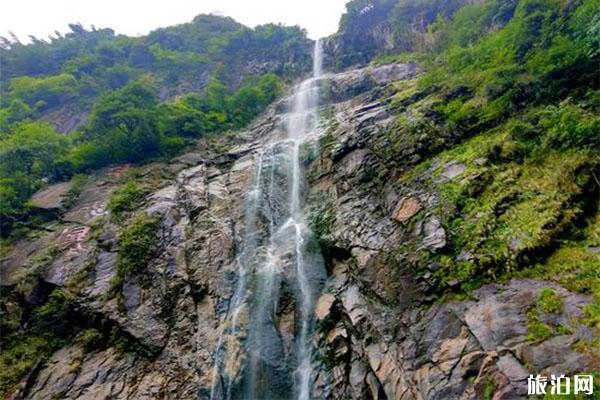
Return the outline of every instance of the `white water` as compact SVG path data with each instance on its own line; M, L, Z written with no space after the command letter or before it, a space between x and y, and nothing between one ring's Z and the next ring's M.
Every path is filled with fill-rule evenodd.
M313 59L313 77L301 85L296 97L292 114L300 117L292 119L292 123L288 127L288 135L295 138L293 157L294 162L293 185L291 204L292 222L295 228L297 281L302 295L301 310L301 327L298 339L298 367L297 372L300 377L298 385L298 400L308 400L310 396L310 380L312 371L311 358L311 352L312 348L309 337L315 298L308 276L307 265L304 260L305 242L305 236L310 235L304 222L304 216L299 206L300 196L300 159L299 155L301 138L315 129L318 122L317 108L318 104L318 81L322 74L322 50L319 38L315 44Z
M320 41L316 41L313 55L313 76L299 84L292 94L291 108L286 116L286 138L265 145L257 158L257 167L252 187L247 191L244 230L237 259L237 285L229 304L229 311L223 322L215 354L211 399L244 398L248 399L291 398L306 400L310 399L312 367L311 360L312 349L310 337L312 330L314 304L319 291L323 267L321 256L307 251L307 244L312 234L307 224L302 205L303 173L300 159L303 143L318 129L318 85L322 72L322 54ZM277 311L281 300L283 285L294 292L295 315L297 319L293 355L286 350L279 331ZM230 377L224 367L229 358L240 359L238 346L229 346L230 341L242 342L244 360L239 373ZM239 326L241 311L248 312L248 326Z

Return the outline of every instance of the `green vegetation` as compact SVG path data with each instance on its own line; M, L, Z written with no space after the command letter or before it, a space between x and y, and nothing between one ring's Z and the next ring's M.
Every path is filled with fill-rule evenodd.
M59 347L53 347L44 337L28 335L12 342L6 341L7 350L0 355L0 365L2 368L0 374L0 393L5 393L16 386L21 378L31 371L38 362L50 356L52 350Z
M315 196L314 204L318 205L316 209L311 212L312 218L310 222L312 232L314 233L314 238L317 242L313 244L319 247L325 257L331 256L330 252L333 251L332 247L331 234L336 220L336 216L333 207L333 205L325 192L317 192Z
M597 0L580 0L568 3L556 0L487 0L477 4L467 2L356 0L348 3L340 33L353 47L353 53L342 47L340 52L350 55L352 59L336 58L337 65L369 61L377 63L418 60L427 71L412 81L395 83L390 108L397 116L397 123L373 142L373 151L406 172L397 181L398 188L426 185L426 189L440 196L436 212L441 218L450 243L440 251L419 250L417 272L428 262L441 266L435 273L441 289L467 293L483 283L516 276L541 277L555 281L569 289L599 297L600 277L598 270L599 256L589 249L600 244L598 235L590 233L597 225L598 184L600 115L598 32L600 28ZM445 171L454 164L465 169L456 178L445 178ZM546 294L543 300L550 309L558 304L552 296ZM378 35L387 28L386 49L381 48Z
M540 293L538 300L537 307L542 311L548 313L558 313L562 312L563 308L563 301L561 297L553 290L549 288L544 288Z
M515 276L524 277L538 277L543 276L560 284L569 290L579 293L591 295L596 303L600 302L600 257L588 249L600 245L600 215L596 214L588 224L573 231L571 240L564 240L561 247L552 253L544 262L518 272ZM589 309L593 313L593 307Z
M64 323L72 317L72 305L62 291L56 289L50 293L45 303L33 311L29 318L31 325L25 334L20 333L21 321L17 321L10 329L3 329L2 342L2 351L0 355L0 393L6 393L8 389L13 388L27 372L31 370L36 364L45 360L55 350L68 343L70 326ZM12 307L19 307L16 303L12 302ZM8 303L7 299L4 299L4 304Z
M539 320L538 311L534 309L527 312L527 330L528 334L527 339L532 341L541 340L541 341L546 340L553 336L553 330L550 326L543 322Z
M273 74L267 74L257 78L249 80L235 92L230 94L224 84L214 78L208 86L205 95L188 95L171 103L160 104L154 89L148 84L141 82L132 82L117 90L100 96L93 108L87 125L68 137L58 134L50 124L42 122L21 122L11 125L10 132L0 136L0 212L3 236L8 235L14 224L27 218L30 211L26 202L34 192L43 186L43 180L54 181L111 164L127 162L139 163L156 157L171 155L182 149L186 140L241 127L248 123L282 92L283 84L280 78Z
M494 394L496 390L494 382L489 378L487 378L484 384L483 397L484 400L489 400L493 399Z
M108 204L108 208L112 214L118 217L123 213L134 211L140 206L147 192L147 191L142 188L132 181L130 181L122 187L111 194Z
M172 147L182 146L183 141L166 137L159 128L158 99L152 88L146 85L136 82L131 83L120 89L102 96L95 105L92 111L89 125L82 131L80 139L73 149L71 160L74 170L83 170L100 167L108 164L122 162L138 162L148 158L154 157L172 152Z
M445 270L447 279L469 279L483 273L493 278L505 273L514 272L518 267L535 259L537 249L551 247L554 238L572 226L584 213L587 192L592 184L591 176L581 172L593 168L593 162L588 154L569 151L560 154L552 153L534 160L501 162L488 165L478 165L471 159L462 179L441 184L441 193L445 208L450 204L456 213L449 216L447 223L451 230L453 245L457 252L466 251L472 255L471 260L463 262L466 274ZM514 152L515 143L504 139L502 135L493 135L496 145L491 145L492 152L498 151L499 157L505 157L507 151ZM476 137L477 146L480 157L486 157L484 144ZM465 148L460 146L450 155L449 159ZM468 155L468 149L462 155Z
M545 314L561 314L563 311L563 299L552 288L545 288L540 291L536 305L526 313L527 321L528 340L545 340L555 335L571 334L571 328L564 325L551 326L544 322L540 317L540 313Z
M76 95L78 89L77 82L73 76L69 74L65 73L46 77L35 77L23 76L12 79L10 85L9 97L24 101L28 106L33 107L36 111L41 111L53 104L61 102L65 102Z
M42 178L51 177L59 177L61 173L60 163L56 161L66 153L67 139L55 132L49 124L41 122L24 122L16 125L11 134L0 141L0 230L4 233L18 221L21 215L26 214L29 209L27 201L32 194L42 186Z
M26 200L45 183L67 179L74 174L83 173L117 163L140 163L156 157L170 156L181 150L189 140L244 126L282 93L283 80L295 77L310 67L309 41L301 28L269 24L250 29L229 18L200 14L192 22L154 31L145 37L133 38L117 35L110 29L87 30L78 24L70 24L71 31L64 36L58 33L47 41L32 38L32 44L24 45L15 38L1 38L2 77L0 88L0 214L2 237L10 236L15 224L26 223L32 215ZM50 124L33 121L66 110L90 111L89 122L67 136L58 134ZM249 63L266 65L258 75L245 71ZM171 102L160 103L158 91L170 94Z
M127 276L143 274L146 270L149 264L158 253L158 242L161 225L160 219L142 212L135 215L119 230L119 241L117 271L106 294L106 298L110 298L116 296L120 299L120 291Z
M69 191L65 194L65 207L68 207L74 204L81 194L82 194L84 186L88 180L88 176L84 174L76 174L71 178Z
M563 300L553 288L542 289L535 305L526 312L528 340L537 341L575 331L579 323L600 331L600 217L598 213L600 102L598 66L600 62L598 0L485 0L480 2L427 0L354 0L348 3L333 52L335 66L418 60L427 71L412 80L391 85L382 94L393 96L388 103L397 123L364 143L386 165L380 170L365 173L365 184L371 185L402 173L392 191L431 194L426 208L405 224L406 234L400 247L373 261L375 276L393 305L400 294L403 272L430 285L425 302L437 295L445 299L466 298L473 289L487 282L502 282L512 278L542 278L592 298L583 315L563 326L549 322L553 314L563 314ZM44 42L36 39L30 46L8 41L0 49L4 69L0 90L0 226L4 237L37 220L27 200L46 184L72 178L71 201L77 198L84 180L78 175L117 163L138 163L175 154L193 139L206 138L207 146L223 150L223 132L245 126L281 94L285 80L306 71L311 57L303 30L267 24L250 30L225 17L197 16L191 23L160 29L140 39L117 36L109 29L88 31L74 24L71 33ZM1 318L0 393L9 390L39 361L45 360L54 349L74 341L89 350L108 342L112 329L93 329L74 320L81 315L65 294L57 290L32 310L17 306L17 301L1 298L3 314L10 309L10 318ZM118 270L110 295L129 277L142 276L159 252L161 220L138 211L148 191L130 180L112 194L108 208L124 222L119 231ZM315 237L306 245L320 248L326 258L346 257L330 238L336 221L327 193L317 193L311 223ZM39 119L71 106L91 111L87 123L65 137ZM412 234L428 212L440 218L448 239L444 248L423 249L422 234ZM322 151L332 153L336 122L332 122L320 143ZM67 286L76 294L89 271L86 264ZM51 264L54 248L37 261L40 270ZM598 344L581 339L573 348L583 351ZM484 397L493 397L494 386L485 381ZM448 178L447 170L460 165L459 174ZM333 160L317 159L325 171ZM303 147L302 158L308 162L313 156Z
M144 213L140 213L130 220L121 230L119 234L118 269L118 275L124 277L129 274L138 274L144 271L157 252L158 238L160 227L160 220Z
M281 76L294 76L310 67L310 55L306 33L298 27L288 27L272 24L260 25L251 30L230 18L211 15L198 15L191 22L152 31L147 36L134 38L116 34L110 29L97 29L87 30L79 24L68 25L71 31L64 35L59 33L47 40L33 38L32 43L25 45L20 43L17 38L1 38L0 56L3 61L3 91L8 92L14 80L14 95L21 95L24 88L27 96L32 96L30 88L48 88L50 93L61 93L65 82L77 83L65 91L76 96L68 100L79 102L110 90L116 89L145 74L150 74L158 81L168 86L198 78L201 72L207 72L211 75L218 74L228 82L240 82L242 66L252 60L271 63L277 67L271 71ZM44 100L47 106L52 107L64 102L67 98L53 99L43 97L35 100ZM22 80L25 75L30 79Z
M163 110L166 115L165 122L167 132L171 132L188 137L196 137L215 132L239 128L247 124L270 103L282 94L283 82L275 74L267 74L260 77L249 80L234 93L229 95L225 85L217 79L211 80L207 87L205 96L190 94L166 105Z
M101 96L92 109L89 124L68 137L58 134L49 123L37 122L20 122L12 125L10 131L0 138L0 212L3 236L8 235L15 223L27 219L30 212L27 201L34 192L42 187L44 180L54 181L111 164L127 162L139 163L155 157L171 155L179 151L185 144L185 140L241 127L248 123L282 92L283 84L280 78L271 73L257 78L249 80L235 92L230 94L222 83L215 79L209 84L205 95L188 95L171 103L160 104L153 88L146 83L132 82L119 89ZM119 202L128 199L116 199L114 205L119 213Z
M81 307L59 288L40 286L40 281L34 280L31 287L26 288L22 285L16 288L2 287L2 295L0 299L0 326L2 333L0 340L0 398L12 393L25 376L37 366L42 366L56 350L71 344L78 344L87 352L103 349L112 345L123 352L133 350L142 355L152 355L153 349L144 348L126 333L122 332L115 323ZM24 296L36 292L36 304L28 304L24 302Z
M94 328L89 328L81 331L75 336L74 341L82 346L83 349L87 352L89 352L100 347L103 341L103 336L101 332Z

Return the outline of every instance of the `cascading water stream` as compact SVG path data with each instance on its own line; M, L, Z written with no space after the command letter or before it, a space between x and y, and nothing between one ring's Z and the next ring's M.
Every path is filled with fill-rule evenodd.
M320 41L316 41L313 57L313 76L297 86L292 95L291 109L285 116L287 137L265 145L257 159L257 167L252 186L247 192L244 230L237 258L237 284L221 329L217 345L210 398L215 400L238 398L249 399L294 398L305 400L310 398L312 369L311 360L312 349L310 337L312 331L314 307L324 276L323 260L317 250L307 248L312 236L303 211L303 172L300 158L302 146L318 128L318 104L319 80L322 74L322 55ZM282 337L281 319L277 311L282 303L293 303L295 312L294 349L287 348ZM293 300L289 300L289 292L293 292Z

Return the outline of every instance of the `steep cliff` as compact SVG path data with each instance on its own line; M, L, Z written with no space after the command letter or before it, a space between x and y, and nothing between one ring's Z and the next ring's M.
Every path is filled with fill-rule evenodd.
M562 251L577 251L583 263L571 267L559 264L557 274L521 279L497 278L497 283L484 285L461 298L442 295L460 283L447 279L449 264L488 255L452 244L455 234L449 221L470 211L453 209L444 195L446 185L481 185L474 197L494 196L494 175L479 183L486 172L500 167L483 146L471 151L445 150L421 167L407 168L419 153L417 145L407 146L409 136L388 136L399 117L389 109L388 88L411 87L421 70L416 64L399 64L355 70L329 77L322 89L330 100L320 108L325 121L318 147L309 147L302 158L308 175L307 204L316 238L327 261L328 275L316 307L314 398L475 398L494 391L499 399L524 393L528 373L547 372L570 374L593 369L599 361L589 344L596 340L585 310L592 302L590 295L581 294L572 274L585 274L584 261L597 266L597 215L587 219L589 236L557 249L545 264L559 263ZM282 133L285 100L275 105L247 130L233 137L204 142L199 149L164 164L108 169L91 178L58 222L47 226L38 239L17 242L6 256L2 271L3 331L18 333L23 322L26 330L8 340L12 349L1 358L5 367L28 369L12 398L209 398L213 382L213 363L226 305L236 284L235 258L244 228L244 194L251 185L260 149ZM568 176L582 170L585 159L563 159L560 173L538 172L548 180L536 192L556 221L577 217L579 208L593 207L593 197L574 203L590 182L584 179L573 181ZM526 233L515 225L509 244L514 261L547 246L544 240L519 236ZM279 335L291 339L299 318L299 306L282 298L277 312ZM142 192L133 208L108 206L110 193L132 179ZM500 220L532 200L513 195L493 217ZM544 197L558 185L563 200L552 207ZM390 157L386 150L398 143L406 148L407 155ZM227 359L228 373L235 374L244 357ZM562 229L540 220L540 229L560 235ZM40 326L40 313L56 313L49 326ZM415 100L407 107L417 109L422 100ZM493 231L478 240L493 239ZM47 338L58 331L59 340Z
M338 72L323 74L315 61L314 77L294 86L243 130L205 135L179 156L137 165L116 165L45 188L31 199L40 225L8 240L2 250L0 392L10 399L218 399L254 397L316 399L510 399L526 397L528 375L598 374L599 355L600 244L598 126L598 52L588 35L600 26L592 1L389 2L356 0L350 3L339 33L323 41L326 70ZM409 30L385 31L398 20Z

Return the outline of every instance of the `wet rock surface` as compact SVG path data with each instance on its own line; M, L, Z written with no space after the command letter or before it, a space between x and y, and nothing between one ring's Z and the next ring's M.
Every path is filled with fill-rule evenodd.
M406 149L405 157L388 157L384 149L390 145L389 128L396 122L373 82L380 75L389 83L396 79L410 79L409 67L389 68L364 75L358 72L343 74L332 84L335 98L343 100L334 105L327 134L322 141L321 156L311 165L309 207L313 208L313 222L320 233L331 265L329 279L316 309L319 325L316 335L319 369L315 377L314 398L461 399L483 398L484 392L493 388L494 399L513 399L527 394L527 377L532 373L573 375L579 371L592 370L600 360L590 352L573 350L573 344L593 334L593 328L578 323L591 297L573 293L551 282L540 280L514 280L501 284L486 285L473 292L468 300L440 301L430 296L439 284L436 273L441 266L433 262L426 264L413 258L419 253L442 254L449 244L449 232L442 222L444 214L435 185L402 183L398 179L414 161L414 150ZM556 315L539 316L550 326L569 327L545 340L531 337L532 314L542 291L549 288L556 291L563 300L565 308ZM441 172L434 182L460 181L467 173L467 167L460 162L451 161L439 166ZM346 93L335 84L353 86ZM458 261L472 257L468 252L462 252ZM548 351L553 346L560 350Z
M390 126L397 122L381 94L387 85L412 79L421 70L414 63L349 71L330 78L327 108L333 113L319 143L318 154L307 163L306 203L327 262L328 276L315 308L316 329L312 341L315 345L313 398L336 399L480 399L491 381L495 389L495 399L510 399L526 393L526 377L531 373L571 375L598 365L599 360L589 353L573 351L576 341L592 335L590 329L573 323L590 299L543 280L518 280L482 286L467 299L439 302L432 297L439 265L430 263L419 273L413 269L415 249L438 253L448 247L449 233L443 226L438 204L438 194L426 187L404 186L396 183L415 153L407 148L400 148L399 160L382 156ZM152 188L145 197L140 210L159 219L159 252L142 273L127 275L114 294L119 267L119 223L107 210L108 196L121 182L112 172L86 183L81 197L66 211L61 222L36 241L18 242L3 259L2 284L10 287L39 266L31 261L51 247L61 250L41 269L42 279L72 295L78 305L108 319L136 347L123 349L112 346L89 351L75 343L59 350L33 371L19 396L28 399L183 399L210 398L215 350L236 281L236 256L244 228L244 197L252 181L258 150L283 130L277 103L224 150L198 149L162 165L150 166L141 180L152 181ZM528 315L543 289L550 287L562 296L565 308L557 315L540 315L554 326L564 325L571 328L544 341L528 338ZM290 346L295 322L293 303L278 305L282 347ZM441 180L458 180L467 172L461 163L444 164ZM225 364L233 377L243 360L232 358ZM247 323L247 310L240 311L240 323Z

